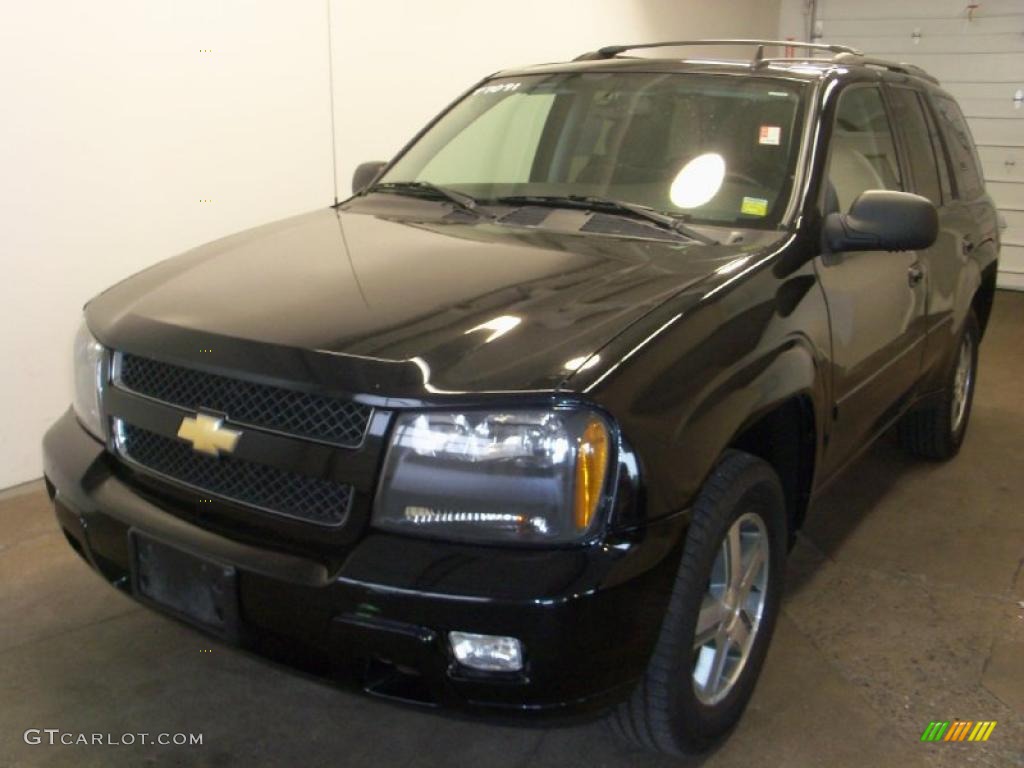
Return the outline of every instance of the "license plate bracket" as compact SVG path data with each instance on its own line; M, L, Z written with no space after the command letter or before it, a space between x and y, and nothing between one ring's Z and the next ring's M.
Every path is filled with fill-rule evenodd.
M239 637L239 618L236 568L232 566L192 554L134 530L128 532L132 554L132 586L134 595L141 601L228 641L237 642Z

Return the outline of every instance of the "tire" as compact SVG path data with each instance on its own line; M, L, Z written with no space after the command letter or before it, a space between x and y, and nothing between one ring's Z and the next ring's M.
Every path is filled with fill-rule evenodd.
M898 426L898 436L900 444L910 454L930 460L947 460L955 456L959 451L968 426L975 385L980 334L977 320L972 310L965 321L945 377L945 383L942 392L925 405L914 408L901 419ZM965 363L969 366L964 373L961 366ZM964 381L958 380L961 375L966 377Z
M698 752L709 747L737 722L751 696L769 644L779 610L787 548L786 508L780 480L769 464L751 454L732 450L725 453L701 491L693 508L679 569L656 644L645 673L630 697L612 712L613 730L638 746L674 755ZM732 617L719 626L714 643L722 643L724 627L742 624L752 636L744 661L726 668L721 690L714 692L711 685L717 657L711 645L696 647L696 634L703 607L709 620L716 610ZM727 537L741 546L740 565L764 544L760 554L767 566L744 601L731 594L725 603L715 601L712 593L723 595L723 577L729 573ZM751 606L760 603L760 619L754 624ZM703 621L702 633L708 638L711 621ZM737 605L748 608L743 616L735 615ZM730 536L733 527L742 534L738 539ZM738 650L731 639L724 646ZM698 692L698 676L704 684Z

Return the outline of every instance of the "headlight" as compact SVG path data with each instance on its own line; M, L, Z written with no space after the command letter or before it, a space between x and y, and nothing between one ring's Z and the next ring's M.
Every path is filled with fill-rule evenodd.
M602 502L611 447L608 428L603 418L584 410L513 410L484 413L417 412L401 414L397 419L376 499L373 522L379 527L400 532L458 540L521 543L562 543L584 539L596 526Z
M75 388L73 408L83 426L90 432L101 440L105 440L106 431L103 422L100 400L102 388L102 379L104 348L92 336L84 322L79 329L74 342L74 368Z

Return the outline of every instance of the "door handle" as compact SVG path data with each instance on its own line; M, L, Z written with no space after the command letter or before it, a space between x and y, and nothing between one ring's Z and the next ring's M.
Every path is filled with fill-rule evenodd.
M908 268L908 284L912 287L914 287L920 283L924 276L923 268L916 264Z

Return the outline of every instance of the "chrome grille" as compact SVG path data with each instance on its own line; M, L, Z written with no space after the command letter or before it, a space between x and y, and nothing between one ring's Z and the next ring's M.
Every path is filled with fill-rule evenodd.
M166 478L205 493L259 508L269 512L323 525L339 525L345 521L352 499L354 489L350 485L294 473L267 465L254 463L228 456L216 458L198 454L183 442L116 420L115 437L118 450L128 461Z
M372 407L358 403L186 368L127 353L119 353L115 367L115 384L122 389L194 411L203 408L225 414L232 423L279 432L347 447L356 447L361 443L372 414Z

